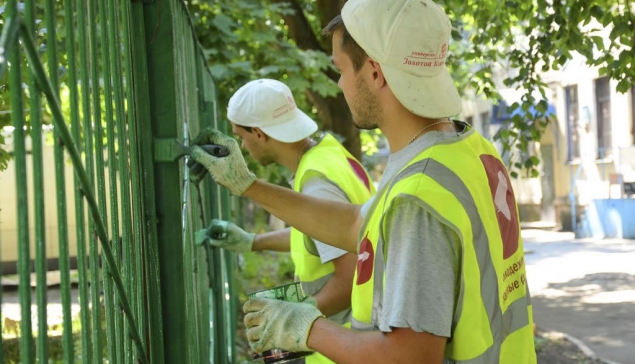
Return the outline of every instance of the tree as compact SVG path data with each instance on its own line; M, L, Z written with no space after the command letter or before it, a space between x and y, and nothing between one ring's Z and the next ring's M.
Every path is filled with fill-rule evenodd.
M448 64L461 92L470 92L494 99L499 97L493 75L498 66L518 70L503 82L508 87L516 87L525 90L521 105L510 105L528 110L533 105L540 112L545 112L547 107L541 73L560 69L577 52L585 56L589 65L600 67L600 73L618 81L618 91L625 92L635 83L634 49L635 45L635 3L630 0L439 0L455 26ZM300 107L316 118L324 129L333 131L343 139L344 145L356 155L367 146L360 142L359 134L352 124L350 112L336 84L338 74L330 63L330 40L320 36L320 31L340 10L346 0L192 0L188 2L199 40L204 49L219 88L221 105L226 105L229 97L239 87L251 79L265 77L280 79L290 86ZM496 136L506 149L516 148L526 152L530 141L539 139L548 121L536 114L529 120L517 115L505 125ZM512 168L535 170L538 159L520 152L521 159L512 164ZM6 111L9 104L6 77L0 81L0 111ZM0 143L0 169L7 158ZM0 115L0 127L7 125L9 121L5 113ZM371 142L377 139L377 134L369 133L362 140ZM542 99L535 99L535 91L542 91ZM607 30L608 37L602 37L602 30ZM0 17L4 9L0 5Z
M495 137L501 141L505 149L517 148L526 152L531 140L539 140L549 121L540 114L547 111L546 86L540 77L543 72L561 69L576 51L586 56L588 65L601 67L599 73L619 81L618 91L626 92L635 80L634 54L635 38L635 5L628 0L504 0L439 0L453 23L452 43L448 64L461 92L471 91L491 99L500 98L493 76L497 67L517 69L517 73L505 78L504 85L524 90L521 105L513 104L511 108L521 107L525 112L534 105L539 114L525 118L517 115L505 125ZM346 0L220 0L213 2L195 0L189 3L196 22L199 40L208 51L210 64L225 97L249 79L266 76L281 79L289 84L296 95L304 95L301 105L307 110L312 109L325 130L331 130L345 138L344 145L359 156L360 143L357 132L351 122L351 116L341 94L333 87L339 77L327 60L331 50L330 41L320 36L320 31L340 10ZM535 174L538 159L526 153L519 153L521 160L513 161L511 169L527 169ZM607 40L599 34L604 28L611 29ZM543 98L534 97L536 89L541 92Z

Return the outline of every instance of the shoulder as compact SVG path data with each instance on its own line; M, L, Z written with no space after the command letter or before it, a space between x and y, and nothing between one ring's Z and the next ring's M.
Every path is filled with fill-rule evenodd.
M313 197L337 201L350 202L345 192L335 183L322 173L316 172L312 172L306 176L302 185L300 193Z

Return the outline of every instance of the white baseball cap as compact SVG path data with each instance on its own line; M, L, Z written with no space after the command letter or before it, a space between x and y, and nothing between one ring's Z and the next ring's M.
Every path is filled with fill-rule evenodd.
M349 0L344 5L341 14L345 27L352 37L367 54L371 58L380 64L388 84L400 103L414 114L429 118L439 118L455 116L461 112L461 99L445 64L452 27L449 19L441 7L430 0Z
M287 143L297 142L316 132L318 128L316 123L296 106L293 96L289 88L282 82L271 79L259 79L249 82L236 91L229 101L228 108L228 117L230 121L238 125L248 127L258 127L266 134L276 140Z

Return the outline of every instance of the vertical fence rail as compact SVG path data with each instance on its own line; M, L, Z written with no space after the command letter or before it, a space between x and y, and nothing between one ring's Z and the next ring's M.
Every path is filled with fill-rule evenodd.
M47 320L46 261L45 220L45 206L43 192L44 183L43 179L42 140L41 102L35 79L31 72L27 71L30 100L30 113L33 165L33 182L35 239L36 271L36 295L38 322L37 337L37 361L44 362L48 359L47 327ZM35 25L36 21L33 1L26 1L25 6L25 23L30 34L36 35Z
M79 109L78 82L76 64L76 54L75 27L73 7L73 0L64 0L64 19L65 51L67 59L67 72L68 78L66 84L68 91L69 114L73 139L76 146L81 149ZM71 299L70 254L68 232L64 229L64 235L60 234L58 242L59 252L60 287L63 315L63 329L62 334L64 363L73 364L75 360L73 338ZM75 223L76 251L79 256L80 246L84 252L84 230L83 225L84 207L83 198L79 192L81 184L79 176L75 174L73 180L74 191L73 198L75 213ZM86 292L84 276L80 270L79 281L82 292ZM87 343L82 341L82 357L86 357ZM56 170L56 176L63 174L61 170ZM66 225L66 217L64 223L60 223L60 230L62 225ZM76 259L78 268L80 260ZM66 198L59 200L61 204ZM60 147L56 142L56 148Z
M94 186L99 205L99 211L105 226L108 226L108 222L106 194L106 186L104 152L104 136L102 120L109 124L113 123L112 118L102 118L101 102L103 93L106 89L101 85L111 81L106 78L105 72L100 75L99 70L104 65L99 63L97 32L97 5L95 0L86 0L89 33L88 34L88 44L90 48L91 81L92 111L94 118L93 131L88 138L94 138L96 182ZM108 325L102 325L101 300L100 293L102 288L99 251L97 237L91 236L90 256L91 298L93 363L103 363L102 326L108 327Z
M199 47L185 3L181 0L116 1L112 0L24 0L7 0L0 39L0 80L8 66L14 157L11 165L15 175L15 201L11 209L16 228L15 240L6 242L0 229L1 248L11 244L17 247L19 334L19 357L8 357L9 339L3 335L0 347L0 362L105 363L235 363L234 336L238 306L233 284L234 254L193 244L194 231L205 227L211 218L230 218L231 198L210 180L198 186L189 185L186 160L173 155L175 139L185 142L208 125L227 130L219 120L216 90ZM35 309L32 313L31 271L35 272ZM59 269L59 279L51 282L47 270ZM48 325L50 321L60 320L59 331ZM51 310L51 305L60 305L59 314ZM73 172L73 183L65 182ZM59 288L50 288L51 283L59 283Z
M131 244L132 220L131 221L130 193L129 184L125 182L130 180L128 165L129 154L125 136L126 125L125 121L126 113L124 99L124 92L122 66L122 59L118 56L121 51L119 44L121 37L115 25L121 24L118 8L116 6L114 0L107 0L107 6L108 36L108 50L110 54L110 67L114 71L113 76L114 95L116 115L115 132L118 144L118 155L117 162L110 160L111 168L117 168L119 173L119 194L121 201L120 213L121 217L121 236L115 235L114 252L118 263L124 267L124 275L126 271L126 267L123 262L124 248ZM121 315L115 314L116 346L118 350L112 358L117 363L126 363L130 362L128 354L130 344L129 340L124 340L124 333L128 331L124 324L124 320Z
M8 61L11 65L9 72L9 85L11 92L12 123L14 128L14 141L15 163L17 195L16 194L17 205L16 209L18 222L18 263L19 279L22 284L18 285L19 292L21 316L21 326L20 355L23 363L33 363L33 349L31 319L30 263L30 250L27 182L26 159L24 105L23 101L22 88L21 56L18 42L14 41L8 48ZM16 17L18 13L16 0L8 0L6 11L8 17Z
M119 207L117 189L117 180L116 167L117 153L116 148L117 140L114 131L114 122L108 122L106 131L108 142L108 147L109 191L111 218L110 235L113 240L113 254L117 257L119 252L117 240L119 235ZM104 88L105 116L106 120L114 121L113 108L111 65L110 34L108 25L113 25L113 22L107 19L106 1L98 1L98 7L99 19L101 19L100 26L100 30L102 42L102 63L104 79L103 88ZM118 344L115 321L117 316L115 310L115 300L113 287L106 269L101 280L104 282L104 295L108 352L108 358L116 358Z
M90 94L88 60L89 50L87 44L86 30L87 26L85 0L76 0L75 7L77 14L78 48L81 101L81 120L77 120L82 126L77 146L84 149L84 164L90 185L88 190L93 191L94 181L93 154L92 137L92 118L90 106ZM83 363L90 364L92 360L91 329L91 321L89 303L89 286L88 277L90 267L86 264L93 238L90 233L94 228L94 223L91 218L88 222L88 235L85 229L84 203L80 201L81 205L76 213L76 225L78 237L77 254L77 265L79 280L79 293L82 353L81 357ZM88 240L88 252L86 244Z

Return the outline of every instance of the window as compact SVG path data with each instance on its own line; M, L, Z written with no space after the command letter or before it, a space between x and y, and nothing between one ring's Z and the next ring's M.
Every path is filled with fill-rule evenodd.
M568 150L568 161L572 161L580 158L580 134L578 92L578 86L575 85L565 87L566 112L567 114Z
M612 128L611 121L610 88L608 78L604 77L595 80L595 89L597 108L596 106L597 118L597 134L598 152L597 159L603 159L612 154Z

